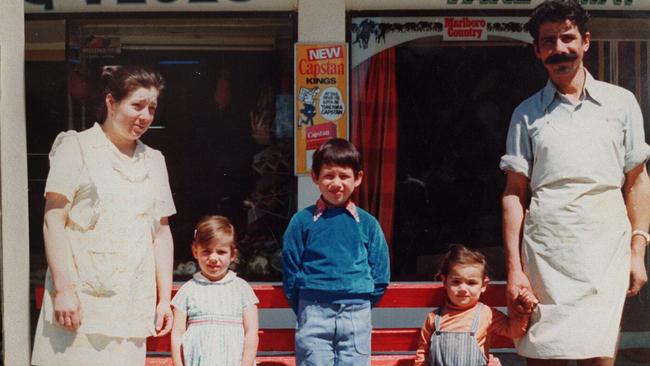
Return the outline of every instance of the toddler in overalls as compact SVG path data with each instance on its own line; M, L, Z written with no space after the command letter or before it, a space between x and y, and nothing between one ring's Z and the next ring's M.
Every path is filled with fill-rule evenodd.
M498 335L514 339L519 338L526 333L530 316L537 304L537 298L531 293L523 289L516 300L524 309L524 313L513 313L510 317L499 311L480 302L480 296L486 289L489 280L487 276L487 263L484 256L479 252L470 250L462 245L454 244L442 260L438 274L446 290L447 298L445 305L431 312L423 324L418 342L415 365L448 366L481 366L485 365L496 366L500 365L499 360L488 354L491 337Z

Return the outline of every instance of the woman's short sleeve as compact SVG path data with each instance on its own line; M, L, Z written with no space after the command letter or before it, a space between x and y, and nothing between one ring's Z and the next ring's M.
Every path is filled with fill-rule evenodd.
M626 96L628 101L627 106L627 117L624 141L625 150L624 167L624 172L626 173L643 163L647 162L650 157L650 146L646 143L644 129L642 112L637 101L633 94L628 92Z
M516 109L511 119L510 125L507 136L506 145L506 153L501 158L499 166L501 170L519 173L530 179L532 171L532 163L533 157L530 139L528 132L525 116Z
M176 213L176 209L174 204L167 171L165 159L163 155L160 152L156 151L156 167L154 175L154 182L157 192L156 192L155 215L158 219L164 217L168 217Z
M50 168L47 179L44 193L57 193L63 195L72 203L78 186L83 166L83 161L79 144L75 131L61 132L56 138L49 154L49 158Z

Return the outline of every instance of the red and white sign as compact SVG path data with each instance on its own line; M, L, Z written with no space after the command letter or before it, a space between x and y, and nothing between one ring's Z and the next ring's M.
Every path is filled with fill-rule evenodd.
M323 123L312 126L307 127L307 133L306 144L307 150L313 150L317 149L320 145L329 140L337 137L337 127L335 123L327 122L329 123Z
M444 21L443 40L457 41L458 40L470 40L474 41L479 40L487 40L487 21L483 18L457 17L445 17Z
M337 46L328 47L312 48L307 48L308 61L319 61L335 59L339 59L343 57L343 47L339 45Z

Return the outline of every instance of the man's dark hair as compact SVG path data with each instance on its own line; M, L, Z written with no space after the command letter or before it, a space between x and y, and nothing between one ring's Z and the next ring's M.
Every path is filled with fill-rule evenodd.
M585 9L581 6L577 0L546 0L535 8L532 12L526 26L535 43L537 43L539 34L539 29L542 24L549 22L563 22L567 19L574 22L577 26L579 31L583 38L588 30L587 23L589 19L589 15Z
M320 171L323 165L327 164L352 168L355 175L356 176L361 170L362 163L360 154L356 147L350 142L344 139L339 138L335 138L329 140L321 145L315 152L312 159L312 171L317 177L320 175Z

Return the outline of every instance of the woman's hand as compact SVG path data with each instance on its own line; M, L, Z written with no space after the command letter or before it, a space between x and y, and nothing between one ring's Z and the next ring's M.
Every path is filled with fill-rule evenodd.
M76 331L81 324L82 317L81 314L80 301L73 286L69 286L55 293L53 297L54 316L57 323L63 327L70 331Z
M173 240L167 217L163 217L160 221L160 226L154 238L154 255L156 267L156 279L158 299L158 303L156 309L156 318L155 322L156 330L156 336L163 336L170 332L173 324L173 313L170 305L172 288L173 258Z
M171 307L169 302L165 301L158 302L156 309L156 318L155 322L156 332L156 337L164 336L171 331L173 323L173 315Z

